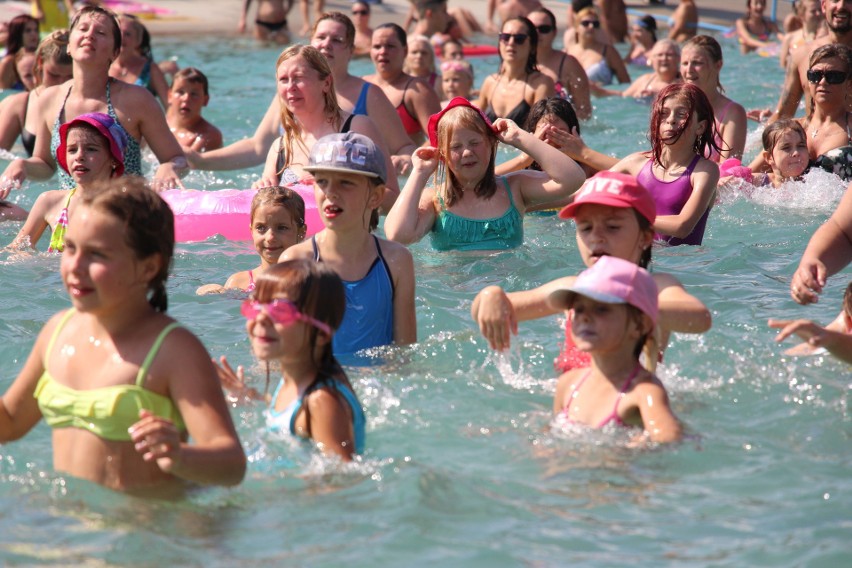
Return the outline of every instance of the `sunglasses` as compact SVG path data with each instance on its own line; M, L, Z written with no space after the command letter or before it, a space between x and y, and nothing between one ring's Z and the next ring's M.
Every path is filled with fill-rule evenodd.
M587 27L594 28L596 29L600 27L600 21L594 20L588 20L584 21L579 22L583 27Z
M511 39L515 44L521 45L524 44L529 36L526 34L521 33L515 34L504 33L500 33L498 37L500 41L504 43L509 43Z
M353 10L352 13L353 15L358 16L362 16L369 15L369 12L366 10Z
M848 77L848 73L841 71L808 70L806 74L808 81L813 84L818 84L824 77L828 85L837 85L846 81Z
M297 321L303 321L312 325L330 336L332 335L332 330L328 325L316 319L301 313L293 302L285 299L276 299L269 303L262 303L248 299L241 304L241 313L246 319L255 320L261 312L264 312L273 322L283 326L287 326L291 325Z
M554 31L554 26L550 25L540 25L535 27L539 34L548 34Z

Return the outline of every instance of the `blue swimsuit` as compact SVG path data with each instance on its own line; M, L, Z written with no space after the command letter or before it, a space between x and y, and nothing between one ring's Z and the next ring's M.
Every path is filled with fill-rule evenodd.
M374 237L377 253L377 257L367 273L362 279L355 281L343 281L346 300L346 309L343 321L333 337L333 352L336 357L351 354L364 349L393 343L394 305L394 287L390 269L382 254L378 238ZM315 236L312 240L315 261L321 262Z
M357 101L355 106L352 111L352 115L367 115L367 97L369 89L371 83L365 82L360 92L359 97Z
M332 389L341 394L350 407L353 419L353 431L355 447L355 452L361 454L364 450L366 433L365 435L366 420L362 407L353 392L344 384L337 380L329 378L322 378L317 381L283 411L275 411L274 405L284 384L283 378L279 383L272 397L272 402L266 412L267 427L272 432L289 432L292 436L297 436L295 426L297 417L303 405L304 398L310 393L323 388Z

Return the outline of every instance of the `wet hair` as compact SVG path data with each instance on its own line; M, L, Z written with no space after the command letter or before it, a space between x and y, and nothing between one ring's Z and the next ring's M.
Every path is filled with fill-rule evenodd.
M183 79L190 83L198 84L203 87L204 96L209 96L209 84L208 79L205 74L196 68L192 67L186 67L179 70L174 74L170 88L174 88L177 79Z
M704 92L697 86L687 83L676 83L669 85L662 89L653 102L649 133L649 140L652 146L651 155L655 163L659 164L663 146L666 142L661 139L660 132L660 124L663 118L663 106L667 99L680 99L684 101L689 109L689 113L669 143L678 141L694 116L700 121L706 121L707 126L693 143L693 151L705 158L710 155L711 149L722 150L715 141L716 131L715 118L712 106Z
M767 126L762 133L762 139L763 149L767 152L772 153L779 139L787 132L792 131L798 134L803 142L807 140L805 131L798 121L790 119L781 119Z
M138 260L146 259L154 255L159 255L161 261L160 270L147 285L150 292L149 303L156 312L166 312L168 306L166 284L173 257L175 240L173 213L168 204L148 186L143 178L135 176L123 176L103 183L90 195L82 196L81 204L107 214L124 224L125 243L134 251Z
M49 61L58 65L71 65L73 61L68 53L69 31L62 29L60 30L55 30L40 43L35 53L36 59L33 69L37 85L42 83L44 64Z
M524 127L529 132L534 132L539 121L547 116L553 116L563 120L571 132L576 127L578 135L580 132L580 125L574 109L570 102L558 97L551 97L536 102L531 109ZM537 162L533 162L529 169L541 171L541 167Z
M538 33L536 28L528 18L521 16L507 19L503 23L501 27L501 33L506 24L513 21L520 21L526 28L526 32L529 37L530 45L530 52L527 60L525 64L525 72L528 74L538 71L537 60ZM501 55L498 50L501 64L500 69L501 74L503 70L502 64L503 60Z
M251 298L261 303L268 303L274 300L276 296L283 295L295 305L301 313L327 324L335 332L342 323L346 308L346 302L343 283L338 275L324 263L306 259L293 259L273 265L256 278L256 287ZM331 337L327 342L319 356L313 362L318 370L315 380L307 388L305 393L309 393L316 388L317 382L327 378L334 378L354 392L351 383L333 353ZM309 324L309 340L308 352L315 356L317 340L322 331ZM309 405L304 405L309 437L311 434ZM343 402L342 396L333 385L329 390Z
M531 11L530 10L530 14L537 13L541 13L545 14L554 30L557 28L557 21L555 16L553 12L544 6L541 6Z
M384 23L374 28L374 32L380 30L385 29L389 29L393 30L395 36L396 36L403 48L407 50L407 34L403 28L397 24L389 22L388 23Z
M312 46L301 44L295 44L284 49L276 61L275 70L277 81L277 70L283 62L300 56L318 73L320 81L329 80L329 89L324 95L324 107L323 111L328 121L338 130L342 123L341 110L338 104L331 70L325 57L319 50ZM282 149L284 153L283 168L287 168L291 163L293 152L293 140L301 145L305 152L309 152L302 139L303 135L302 128L295 116L281 100L281 112L280 119L285 132L282 142Z
M147 59L153 59L151 47L151 37L146 26L141 21L138 17L132 14L123 13L119 16L119 20L124 19L132 22L141 36L139 48L140 54Z
M446 57L446 47L449 45L457 45L460 50L463 48L462 43L457 40L453 39L448 39L442 44L441 49L441 57L444 58Z
M23 42L23 38L26 27L29 23L35 23L39 30L39 22L30 15L22 14L11 19L8 23L8 33L6 47L6 51L7 55L15 55L24 47Z
M442 177L442 181L435 184L441 197L449 208L461 198L462 190L458 188L458 182L456 176L447 165L453 135L456 129L469 129L482 135L486 144L490 146L490 160L483 177L474 189L474 193L478 198L487 199L493 196L496 191L496 178L494 173L498 140L496 135L477 110L462 106L448 110L438 123L437 128L438 147L439 155L443 158L440 162L436 176L436 181Z
M687 41L682 45L681 50L684 51L689 47L693 47L697 49L701 49L714 63L723 63L723 58L722 49L717 40L710 36L704 35L697 35ZM719 92L724 93L724 89L721 84L720 80L717 76L717 88Z
M117 15L112 11L97 5L87 5L77 11L69 27L69 32L74 30L83 16L101 16L111 23L114 43L114 52L116 55L120 51L122 43L122 35Z
M339 11L330 11L322 14L315 23L311 31L311 38L315 36L319 25L322 21L329 20L340 24L345 27L345 31L344 40L347 48L353 49L354 47L356 32L354 25L350 17L344 13ZM363 2L357 2L363 4Z
M650 15L646 15L636 20L636 25L644 29L650 33L655 44L658 41L656 33L657 28L657 24L655 18Z
M267 186L259 189L252 200L250 210L250 224L253 224L256 211L260 206L271 206L282 207L290 213L298 228L298 232L300 236L299 240L302 240L307 230L307 226L305 220L305 203L300 194L289 188L281 186Z
M408 53L410 54L413 46L417 44L425 45L428 56L427 57L427 65L429 68L430 72L435 73L435 59L434 50L428 37L417 34L418 35L409 36L408 41ZM403 71L410 74L411 72L406 61L404 65Z
M809 59L808 69L809 69L818 63L826 59L835 58L840 59L845 65L848 76L847 79L852 78L852 49L845 44L835 43L831 43L822 46L813 51Z

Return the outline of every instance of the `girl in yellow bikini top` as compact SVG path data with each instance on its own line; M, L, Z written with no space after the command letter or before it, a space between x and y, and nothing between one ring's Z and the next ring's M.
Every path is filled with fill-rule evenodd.
M44 371L37 384L34 394L46 423L53 428L73 427L87 430L104 439L118 441L130 441L129 427L138 421L140 410L145 409L156 415L169 420L181 431L187 430L183 420L173 401L169 398L144 388L144 382L151 365L167 335L180 325L174 322L165 327L156 339L139 369L135 384L110 386L93 389L78 390L59 383L54 379L46 367L56 339L65 325L77 312L71 308L63 316L52 335L45 354Z

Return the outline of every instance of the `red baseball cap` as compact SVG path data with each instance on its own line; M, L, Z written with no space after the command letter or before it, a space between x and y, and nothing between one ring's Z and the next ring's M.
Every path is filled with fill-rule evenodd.
M482 118L490 129L496 133L497 132L491 122L483 112L483 111L474 105L468 100L463 97L455 97L448 103L446 107L439 112L431 116L428 123L428 130L429 142L431 146L436 147L438 143L437 136L437 130L438 124L442 117L451 109L459 107L466 107L475 110Z
M634 177L626 174L608 171L601 171L593 177L589 178L575 196L573 202L562 209L559 213L559 217L564 219L573 218L578 207L584 204L597 204L620 208L634 208L653 225L656 218L656 206L652 196L648 192Z

